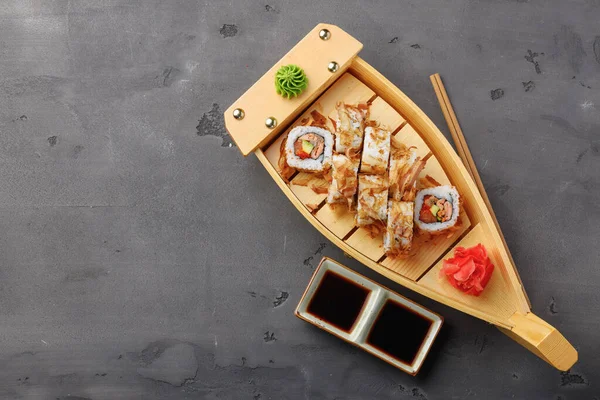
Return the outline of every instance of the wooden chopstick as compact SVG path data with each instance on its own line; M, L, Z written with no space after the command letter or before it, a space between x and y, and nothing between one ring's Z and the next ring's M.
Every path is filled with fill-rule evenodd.
M499 225L497 218L483 184L461 128L442 81L440 75L437 73L430 76L432 84L456 147L459 156L477 186L497 229L500 234L503 244L514 266L515 264ZM515 271L521 285L526 300L531 309L531 303L524 289L522 281L516 268Z
M449 99L442 81L440 75L436 73L430 77L432 83L443 113L447 123L458 153L471 177L475 180L476 185L481 193L485 193L485 188L484 188L476 168L474 161L466 143L464 136L459 124L455 113ZM486 206L491 210L491 205L487 199ZM484 201L488 197L485 196Z

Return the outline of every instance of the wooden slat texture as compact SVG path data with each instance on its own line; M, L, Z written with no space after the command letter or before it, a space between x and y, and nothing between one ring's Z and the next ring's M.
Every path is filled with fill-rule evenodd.
M283 140L286 134L282 134L266 149L264 153L267 158L272 165L279 171L278 166L278 162L280 155L280 147ZM286 179L288 178L290 177L286 177Z
M361 227L354 232L345 242L372 260L376 262L384 255L383 242L383 233L381 233L375 237L371 237L370 231Z
M387 126L392 132L396 130L401 124L405 123L405 120L402 116L380 97L378 97L371 103L370 110L370 119L379 122L383 125Z
M489 282L485 289L479 297L467 295L450 285L444 277L439 278L439 273L443 265L443 260L441 260L425 275L418 282L419 284L469 307L484 311L488 315L501 319L508 319L516 312L515 297L506 295L509 289L499 269L502 267L498 260L491 252L489 256L495 266L495 269ZM477 224L456 246L470 247L482 243L489 248L490 246L489 240L484 231L481 225ZM453 250L446 255L450 258L454 253Z
M406 258L391 258L389 257L382 261L382 265L410 279L415 280L419 278L437 260L453 245L470 226L470 221L464 212L461 216L462 225L460 229L454 232L452 236L448 237L443 235L431 237L430 235L415 234L413 241L413 255Z
M290 188L295 195L306 205L310 205L309 209L313 209L326 199L327 195L326 193L317 193L311 188L311 184L318 185L322 187L328 187L329 183L325 179L316 177L311 174L304 172L299 172L290 183ZM303 184L301 185L295 184L295 182L308 182L308 184Z
M361 43L336 26L327 24L319 24L268 71L249 89L227 109L224 115L226 128L243 154L247 155L255 149L263 146L279 134L288 124L292 122L303 109L308 106L336 79L343 74L362 47ZM296 64L303 68L308 78L308 86L304 92L295 98L287 99L277 94L274 85L274 78L277 71L282 65ZM278 124L274 129L270 129L265 126L265 120L269 117L276 117ZM241 120L234 119L232 113L235 108L242 108L245 112L245 117ZM319 31L324 28L328 29L331 33L331 39L324 41L319 38ZM333 60L337 61L340 67L337 72L331 73L326 66Z
M349 73L346 73L337 81L301 116L297 122L301 121L305 117L310 117L311 110L316 110L326 117L336 118L337 114L335 106L338 101L342 101L346 103L355 105L362 102L366 102L375 95L373 91ZM327 120L330 129L334 129L330 122Z
M355 213L348 210L346 205L340 203L336 204L323 206L316 214L315 216L319 221L339 238L343 238L355 227Z

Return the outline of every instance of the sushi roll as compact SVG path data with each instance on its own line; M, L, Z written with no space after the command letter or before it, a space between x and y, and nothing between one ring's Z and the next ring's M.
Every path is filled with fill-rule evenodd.
M322 172L330 167L333 145L333 137L332 133L325 129L312 126L300 126L291 130L286 138L285 151L286 161L289 167L308 172Z
M405 175L415 163L417 159L417 152L415 147L408 148L403 145L400 147L396 147L392 146L390 153L389 174L389 190L390 198L400 201L405 191L410 188L404 188L402 184L403 178Z
M345 154L347 150L351 148L356 149L360 149L362 145L365 127L368 114L368 106L365 104L359 104L357 107L339 102L336 105L337 112L335 149L339 153Z
M415 204L414 221L417 227L423 231L435 234L444 232L454 227L458 223L460 197L455 187L451 186L438 186L421 190L416 194Z
M365 134L360 173L381 175L386 173L388 166L390 151L390 146L391 132L387 129L383 127L374 127L370 126L365 129Z
M384 233L383 243L386 255L390 256L407 255L411 249L413 236L413 226L414 204L413 202L390 200L388 203L387 227Z
M359 160L357 156L353 159L341 154L336 154L332 156L332 180L328 190L327 204L342 203L347 203L348 208L352 208L357 190L358 180L357 174L358 172Z
M358 183L358 202L357 207L356 222L358 226L365 226L379 222L385 223L387 216L388 188L388 178L384 175L365 175L359 174Z

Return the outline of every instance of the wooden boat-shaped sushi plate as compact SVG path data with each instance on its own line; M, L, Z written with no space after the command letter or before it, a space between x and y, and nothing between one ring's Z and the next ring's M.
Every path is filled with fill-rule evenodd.
M502 237L476 185L453 148L434 124L406 95L366 62L357 56L362 44L335 25L319 24L224 113L226 128L244 155L254 153L291 202L313 226L350 256L388 278L414 291L495 325L503 332L558 369L567 370L578 360L577 351L556 329L532 313L518 273ZM372 238L367 230L355 226L354 215L341 206L332 207L324 203L327 195L315 192L310 186L326 185L323 179L301 172L291 176L281 176L278 166L281 142L289 130L310 118L311 111L316 110L326 117L335 115L335 104L339 101L351 104L369 102L371 119L388 126L404 144L417 147L420 156L433 152L421 176L429 175L440 183L454 185L460 194L463 208L461 213L462 227L450 237L440 236L425 241L424 236L415 236L415 254L406 258L390 258L385 256L381 236ZM444 258L451 256L456 246L472 246L482 242L496 268L487 286L479 298L461 293L438 275ZM309 80L307 89L297 97L288 100L276 94L273 84L275 72L281 65L297 64L304 69ZM244 116L240 119L234 117L234 109L242 109ZM266 118L274 118L277 122L275 127L266 125ZM331 68L331 62L336 62L339 69Z

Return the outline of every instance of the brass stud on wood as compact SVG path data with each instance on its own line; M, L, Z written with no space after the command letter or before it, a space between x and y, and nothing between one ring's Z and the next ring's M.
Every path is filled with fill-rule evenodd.
M328 70L333 73L337 72L339 68L339 64L337 62L333 61L331 61L328 65Z
M329 40L331 36L331 32L327 29L321 29L319 33L320 40L321 39L325 41Z
M273 117L269 117L265 120L265 124L268 128L272 129L277 126L277 120Z
M241 120L245 117L245 113L243 109L239 108L237 108L233 110L233 117L237 120Z

